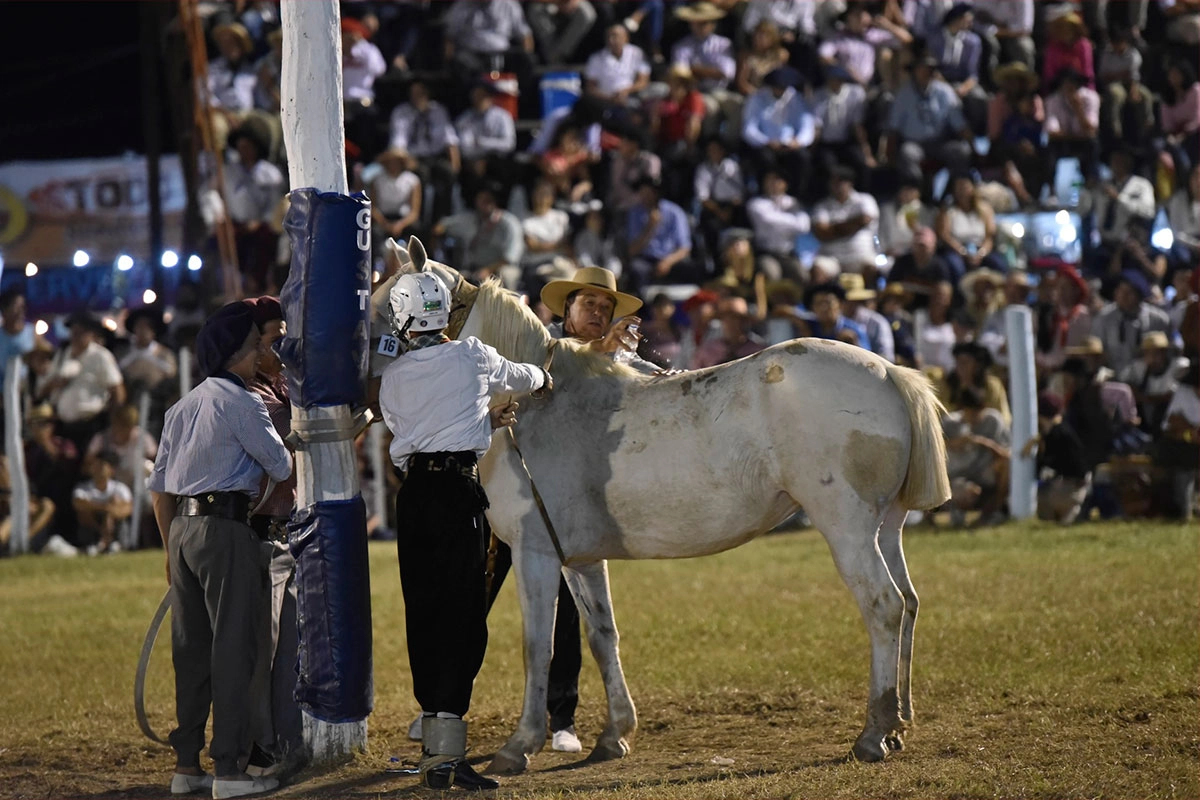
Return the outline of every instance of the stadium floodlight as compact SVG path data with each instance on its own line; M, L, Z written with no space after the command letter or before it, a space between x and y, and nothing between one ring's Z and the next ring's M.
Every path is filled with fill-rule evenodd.
M1055 222L1060 225L1067 225L1070 221L1070 215L1068 211L1064 209L1061 209L1055 215Z
M39 269L37 265L32 262L27 262L25 269L25 273L27 277L34 277L38 273Z
M128 271L132 269L134 265L134 261L132 257L126 254L121 254L116 261L117 268L121 271Z
M1151 243L1154 248L1160 251L1168 251L1172 249L1175 240L1172 229L1168 227L1163 227L1153 233L1151 237Z
M1071 244L1075 242L1077 238L1077 230L1074 225L1066 224L1060 230L1060 239L1065 244Z
M199 271L202 266L202 259L197 255L192 254L188 259L187 266L190 271Z
M76 250L73 256L73 263L75 267L86 267L90 261L90 256L84 250Z
M1023 224L1019 222L1013 224L1011 231L1013 237L1019 239L1024 237L1025 233L1025 228Z
M165 268L173 268L177 266L179 262L179 256L174 250L166 250L162 253L161 260L161 266Z
M49 330L49 324L44 320L38 319L35 324L34 329L38 336L45 335Z
M157 295L155 291L151 289L146 289L143 294L143 303L146 305L152 305L157 299Z

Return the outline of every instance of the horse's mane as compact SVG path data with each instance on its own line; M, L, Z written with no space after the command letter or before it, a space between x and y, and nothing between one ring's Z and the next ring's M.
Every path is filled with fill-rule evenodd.
M552 338L546 328L529 307L520 301L516 295L502 287L498 278L491 278L482 283L471 315L478 315L480 322L480 339L496 348L500 354L511 360L542 365ZM592 376L640 376L639 371L617 362L572 339L559 339L551 369L559 383L577 378Z

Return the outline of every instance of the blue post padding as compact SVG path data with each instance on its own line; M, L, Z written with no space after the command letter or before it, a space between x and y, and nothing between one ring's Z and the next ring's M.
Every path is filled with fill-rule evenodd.
M308 188L291 191L289 198L291 204L284 221L292 249L290 272L280 297L287 326L286 334L276 347L287 369L292 403L302 408L361 404L368 367L371 268L370 201L360 193L352 197Z
M351 500L321 502L296 512L288 526L290 549L296 560L297 609L300 646L298 682L294 698L313 717L333 724L364 720L373 708L372 640L368 549L365 535L366 513L363 499L357 495Z

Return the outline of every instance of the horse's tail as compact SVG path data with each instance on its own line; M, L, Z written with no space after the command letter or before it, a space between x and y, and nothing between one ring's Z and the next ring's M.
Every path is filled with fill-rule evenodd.
M889 377L900 393L908 410L911 428L911 446L907 472L899 492L898 501L906 509L928 509L938 507L950 499L951 492L948 474L946 449L941 422L945 409L937 397L927 376L914 369L888 364L887 369Z

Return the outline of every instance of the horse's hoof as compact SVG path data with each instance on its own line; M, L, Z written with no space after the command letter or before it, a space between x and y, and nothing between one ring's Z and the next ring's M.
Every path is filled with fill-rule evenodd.
M485 771L489 774L498 774L515 775L525 772L529 765L529 757L523 754L513 755L500 751L496 755L491 763Z
M589 755L587 760L595 762L613 760L623 758L630 753L630 746L624 738L614 741L599 740L594 748Z
M882 740L872 741L860 738L855 744L851 752L853 759L860 762L869 763L875 763L883 761L886 757L887 753L887 748Z
M904 743L900 732L894 732L885 737L884 741L886 748L889 752L898 752L904 749Z

